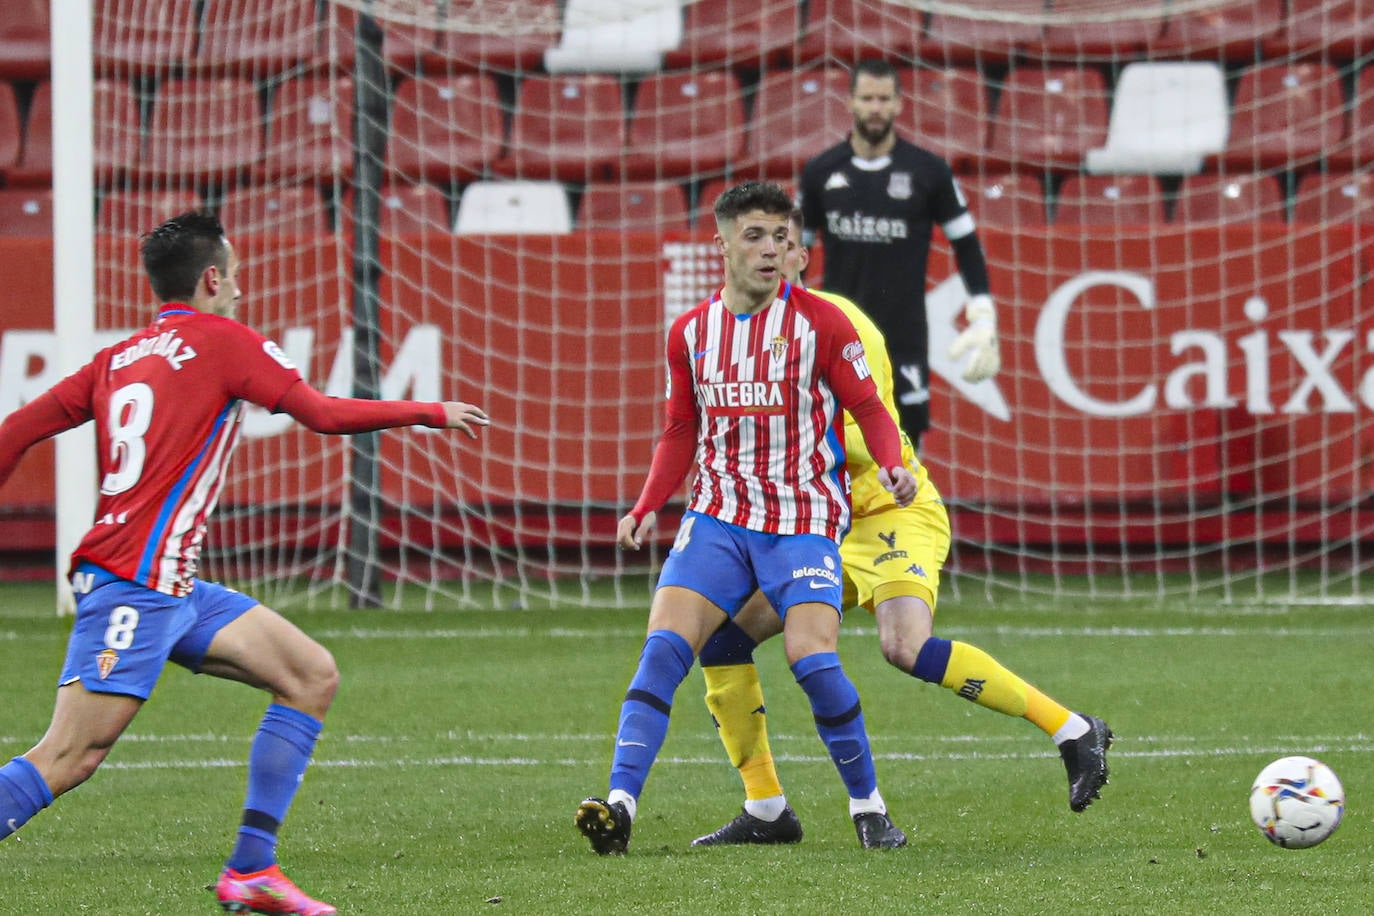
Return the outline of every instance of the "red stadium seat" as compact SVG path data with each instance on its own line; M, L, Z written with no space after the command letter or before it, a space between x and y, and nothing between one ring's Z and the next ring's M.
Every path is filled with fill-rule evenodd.
M1004 63L1023 48L1042 39L1042 28L1038 21L1046 9L1043 0L999 0L997 7L999 13L1024 13L1024 19L982 19L961 17L947 13L935 13L931 16L926 33L918 48L920 59L932 61L943 61L954 64L989 64Z
M526 76L520 83L509 143L503 156L495 164L495 171L501 175L542 180L551 179L578 184L610 178L617 172L625 141L625 113L619 78L601 74L569 74L548 76Z
M682 68L717 65L736 67L754 67L785 62L794 57L801 36L800 4L786 0L696 0L683 8L683 39L678 48L665 53L664 62L667 68Z
M328 213L320 191L315 185L293 185L289 186L255 186L238 188L225 193L218 210L221 221L230 235L259 234L311 236L325 234L330 232Z
M421 76L401 82L395 93L387 158L391 172L408 180L446 181L476 178L500 155L503 144L503 119L495 80L491 76L469 73L446 76Z
M50 185L52 177L52 92L50 83L44 82L37 86L31 98L23 136L23 141L18 163L8 171L8 185Z
M1345 135L1344 99L1340 75L1334 66L1314 63L1296 64L1275 63L1258 65L1243 72L1239 79L1232 109L1230 136L1221 160L1227 169L1240 171L1276 168L1304 168L1313 166L1325 154L1339 150Z
M1277 180L1269 175L1250 173L1238 173L1227 175L1192 175L1184 179L1179 189L1173 222L1190 224L1251 223L1266 221L1285 221L1285 201Z
M1374 0L1288 0L1288 10L1282 29L1264 42L1265 57L1317 58L1331 63L1342 64L1374 54Z
M727 165L742 158L745 141L745 110L739 82L730 71L662 73L649 75L640 85L630 123L628 151L624 163L625 177L641 179L705 176L723 173Z
M258 92L251 80L232 78L170 80L160 85L154 98L143 156L137 171L144 176L165 177L177 176L199 183L232 184L258 160L262 153L262 121ZM214 117L206 117L205 112L214 112Z
M195 70L203 72L221 72L260 78L280 73L311 62L318 57L322 30L315 0L206 0L199 49L191 64Z
M436 26L407 22L379 21L382 32L382 58L388 69L410 74L422 69L435 73L443 68L444 57L440 49L442 40L440 31ZM335 56L333 63L337 72L351 72L356 59L356 34L358 23L357 10L344 5L330 3L326 15L326 26L318 52L322 61L329 55L333 43Z
M49 0L6 0L0 7L0 79L27 80L45 79L49 76L51 39L49 10Z
M0 190L0 236L13 237L31 237L40 238L53 236L52 190L45 188L19 189L6 188Z
M1237 0L1218 6L1174 15L1167 18L1163 31L1150 47L1155 59L1165 57L1182 57L1242 63L1257 60L1262 52L1263 44L1277 35L1282 23L1282 0Z
M1098 176L1082 176L1074 175L1065 180L1059 191L1054 221L1057 226L1074 225L1101 226L1140 225L1145 226L1165 222L1165 212L1162 192L1158 182L1152 175Z
M142 143L139 100L124 81L99 79L93 82L93 163L98 183L108 187L114 185L118 178L137 165L141 157Z
M385 238L421 235L450 234L454 230L448 197L443 190L429 183L389 182L381 187L378 216L380 235ZM355 193L350 190L345 194L338 211L338 223L342 234L351 235L355 227Z
M1356 80L1353 100L1349 116L1349 131L1346 143L1334 149L1326 149L1327 169L1334 171L1352 171L1374 164L1374 66L1365 66L1360 72Z
M1034 176L1012 172L984 177L958 177L958 183L968 201L968 206L977 226L1009 230L1025 227L1046 225L1048 220L1044 192L1040 180Z
M523 72L542 69L544 50L558 45L561 32L560 0L525 0L509 7L518 13L518 21L508 22L492 19L490 0L452 0L448 5L448 27L439 37L437 50L439 59L436 66L455 72L470 70ZM467 22L479 28L464 28Z
M1107 134L1108 112L1106 83L1100 71L1093 69L1028 67L1014 68L1007 76L991 131L988 158L1000 164L1035 170L1045 168L1076 171L1087 150L1104 146Z
M4 175L19 162L22 140L22 133L16 95L11 84L0 81L0 175Z
M93 58L97 74L124 77L134 74L167 75L177 71L195 56L198 30L196 0L158 0L154 2L131 2L127 0L95 0L93 15Z
M807 70L771 72L762 79L754 96L753 113L748 132L748 154L734 169L737 174L758 175L791 179L797 175L807 160L845 137L854 122L848 106L850 74L841 67L818 67Z
M320 76L291 79L281 84L271 100L271 111L267 124L267 141L261 167L262 177L272 180L284 179L293 181L322 180L331 176L351 176L353 164L353 80L340 76Z
M1298 185L1294 202L1293 221L1305 223L1348 222L1367 225L1374 224L1374 172L1355 173L1314 173L1303 176Z
M136 237L154 228L172 216L202 207L201 202L194 192L186 190L167 191L155 190L131 190L127 191L113 191L105 195L97 212L95 226L97 234L119 235L126 237Z
M798 53L803 60L820 60L848 64L864 58L882 57L896 63L909 62L914 56L920 41L925 15L913 7L881 0L811 0L808 9L807 24Z
M923 69L900 72L903 106L896 120L897 131L913 142L942 156L956 169L968 168L985 152L989 129L987 97L982 80L976 70L950 67L943 69Z
M1041 38L1028 42L1027 52L1032 56L1075 61L1090 60L1113 61L1129 60L1140 55L1161 37L1165 23L1164 15L1169 5L1167 0L1142 0L1133 6L1129 17L1101 20L1100 15L1104 8L1101 0L1054 0L1053 13L1067 17L1081 14L1086 17L1079 22L1046 24ZM1143 15L1145 7L1157 7L1158 15Z
M669 181L645 181L641 182L619 182L588 185L583 193L577 216L577 226L584 230L677 232L689 229L687 201L682 186Z

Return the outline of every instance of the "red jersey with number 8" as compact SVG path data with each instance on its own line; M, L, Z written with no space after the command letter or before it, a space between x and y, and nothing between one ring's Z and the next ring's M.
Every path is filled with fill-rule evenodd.
M238 435L244 401L272 409L302 376L276 344L237 321L177 304L165 306L151 325L131 337L98 353L91 362L51 390L71 416L96 421L99 486L95 523L73 554L73 566L84 559L128 580L170 595L190 593L209 516L215 506Z

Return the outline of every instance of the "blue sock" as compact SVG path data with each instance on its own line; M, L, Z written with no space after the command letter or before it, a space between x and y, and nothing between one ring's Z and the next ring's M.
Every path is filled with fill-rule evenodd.
M700 662L703 667L746 664L753 663L753 650L758 644L752 637L732 620L728 620L708 638L699 655Z
M8 837L37 813L52 803L53 797L47 784L34 766L26 758L16 757L0 768L0 839Z
M790 666L794 676L809 698L818 733L826 746L852 798L868 798L877 789L875 769L857 690L844 672L837 652L809 654Z
M235 847L226 863L228 867L240 872L256 872L274 863L278 829L296 793L322 727L322 722L307 714L278 704L270 704L266 711L251 747L248 765L248 782L242 822Z
M654 630L646 638L637 670L630 684L622 706L610 778L610 788L623 790L636 799L640 795L652 764L666 736L673 696L692 665L693 653L687 641L678 634L665 630Z
M918 679L938 685L942 684L948 665L952 648L951 641L932 636L927 639L918 654L911 673Z

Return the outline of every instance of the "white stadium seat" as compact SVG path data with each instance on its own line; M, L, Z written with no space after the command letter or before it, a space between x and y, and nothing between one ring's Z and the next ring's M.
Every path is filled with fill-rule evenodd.
M682 43L683 29L679 0L568 0L564 15L564 26L559 44L545 51L544 64L549 73L576 72L649 72L661 69L664 52L677 48Z
M572 216L567 193L559 182L517 181L480 181L467 186L460 198L455 223L455 232L460 235L483 234L561 234L572 232Z
M1229 113L1223 72L1217 64L1202 62L1139 62L1126 65L1118 80L1105 147L1087 151L1086 169L1093 174L1113 173L1117 174L1148 173L1195 174L1201 171L1207 156L1218 154L1225 148L1229 132Z

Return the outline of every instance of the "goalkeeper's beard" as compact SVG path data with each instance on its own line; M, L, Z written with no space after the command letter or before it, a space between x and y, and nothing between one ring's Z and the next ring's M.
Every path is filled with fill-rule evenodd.
M873 126L868 122L857 122L855 128L862 140L867 144L873 146L878 146L887 140L894 131L894 123L891 119L883 122L878 126Z

